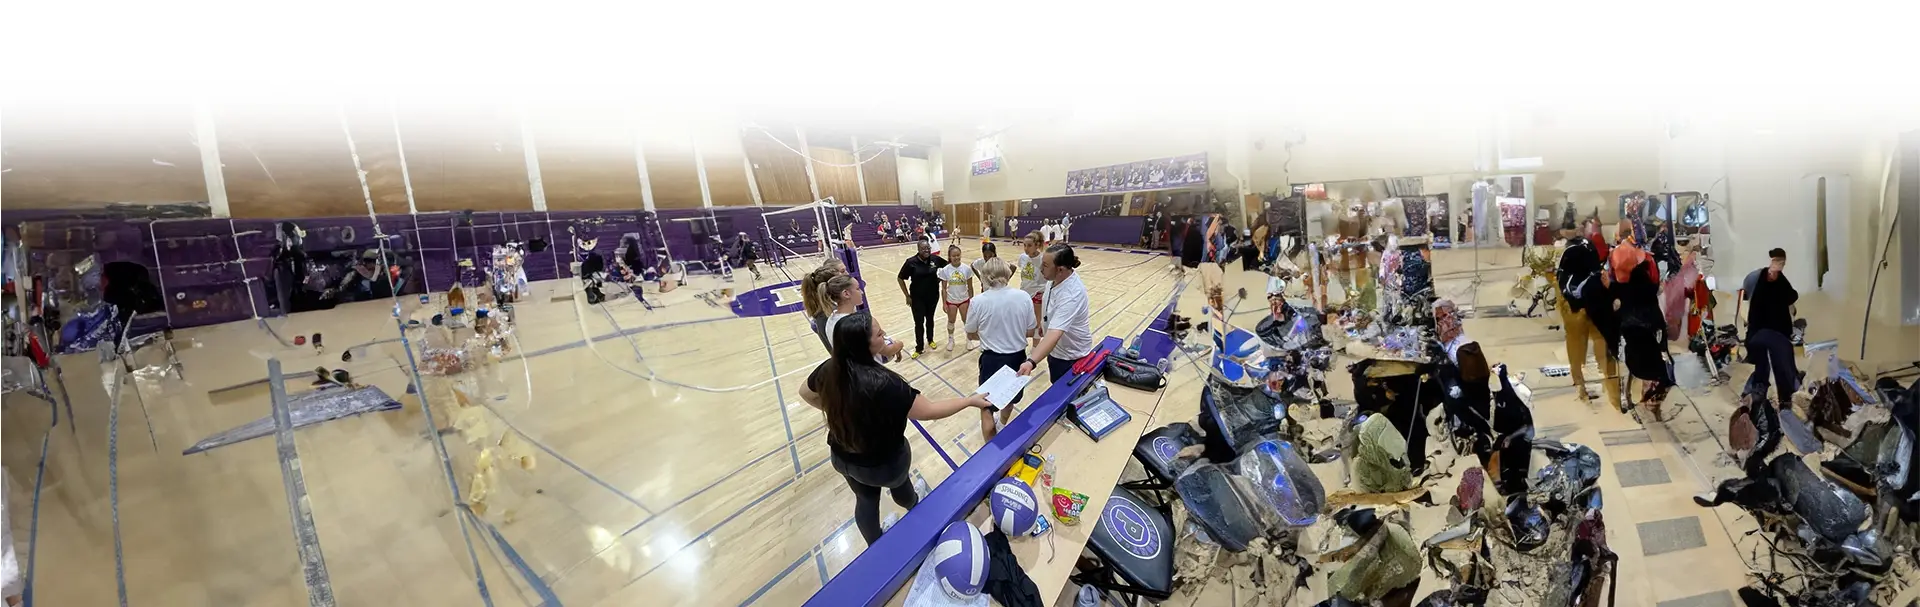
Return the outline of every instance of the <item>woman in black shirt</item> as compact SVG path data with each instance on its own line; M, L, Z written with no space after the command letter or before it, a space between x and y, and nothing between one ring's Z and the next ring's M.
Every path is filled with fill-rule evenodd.
M938 270L948 265L947 260L932 254L930 242L922 241L917 246L917 254L905 261L897 276L900 287L910 306L915 327L916 342L913 356L917 358L924 353L926 346L934 344L934 314L939 305L941 281L936 274Z
M833 355L811 373L801 391L802 400L825 413L832 466L844 476L856 497L855 522L870 546L881 534L879 496L882 488L888 489L896 503L903 508L912 508L919 499L910 483L912 457L905 435L908 419L935 420L951 416L969 407L988 407L988 402L983 394L932 402L900 376L877 362L874 356L883 349L885 336L868 313L860 312L841 319L833 328Z
M1632 376L1645 382L1639 405L1657 421L1662 421L1661 407L1672 381L1666 355L1666 321L1659 307L1658 296L1660 285L1653 257L1628 241L1615 247L1610 253L1609 271L1612 279L1608 294L1617 302L1616 313L1627 369Z

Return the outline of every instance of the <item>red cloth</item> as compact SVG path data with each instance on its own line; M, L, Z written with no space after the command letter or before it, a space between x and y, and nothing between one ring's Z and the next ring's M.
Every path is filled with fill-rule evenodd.
M1689 337L1696 335L1701 331L1703 319L1711 319L1712 315L1711 304L1712 299L1710 291L1703 276L1698 276L1695 281L1692 291L1692 299L1688 319L1688 333Z
M1690 315L1692 309L1686 304L1693 291L1696 282L1701 280L1699 269L1689 260L1671 277L1662 286L1661 298L1664 314L1667 320L1669 340L1679 340L1689 336L1693 332L1681 333L1682 325Z
M1615 283L1624 283L1629 281L1632 271L1643 263L1651 261L1651 256L1628 240L1614 247L1609 255L1609 261L1613 278ZM1647 273L1658 282L1656 271L1649 263Z

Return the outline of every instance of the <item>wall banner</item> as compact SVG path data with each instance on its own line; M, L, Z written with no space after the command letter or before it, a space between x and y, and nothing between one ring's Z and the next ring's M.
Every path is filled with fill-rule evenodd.
M1209 179L1206 153L1188 155L1068 171L1065 195L1113 193L1207 186Z

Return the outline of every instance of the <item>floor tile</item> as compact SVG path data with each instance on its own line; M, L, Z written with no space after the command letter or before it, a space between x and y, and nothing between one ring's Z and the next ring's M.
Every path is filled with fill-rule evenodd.
M1659 602L1656 607L1737 607L1733 593L1726 591L1718 591L1704 594Z
M1620 484L1623 488L1665 484L1670 483L1671 479L1661 459L1655 459L1624 461L1615 464L1615 472L1618 476Z
M1653 438L1645 429L1636 429L1634 430L1626 430L1601 432L1602 441L1604 445L1610 446L1634 444L1651 443Z
M1704 547L1706 543L1699 518L1689 516L1641 523L1637 526L1644 554L1650 556Z

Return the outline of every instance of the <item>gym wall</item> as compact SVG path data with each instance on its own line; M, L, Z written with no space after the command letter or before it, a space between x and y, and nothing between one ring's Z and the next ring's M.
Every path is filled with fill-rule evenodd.
M656 210L801 204L815 200L805 158L736 120L637 115L632 109L614 103L518 107L502 104L437 104L425 106L330 102L306 104L219 104L206 107L203 121L189 103L8 106L0 114L1 146L0 203L7 209L99 209L111 204L205 203L211 201L198 140L209 130L217 146L229 217L266 219L367 215L369 197L377 214L468 210L509 212L534 210L535 179L549 211L641 209L649 192ZM850 204L892 204L902 201L897 151L868 148L862 167L836 166L854 162L851 136L800 147L798 134L790 124L776 137L811 156L820 194ZM355 173L349 138L366 176L366 191ZM529 147L539 169L529 172ZM410 209L406 185L411 181L413 200ZM916 174L917 188L928 182Z

